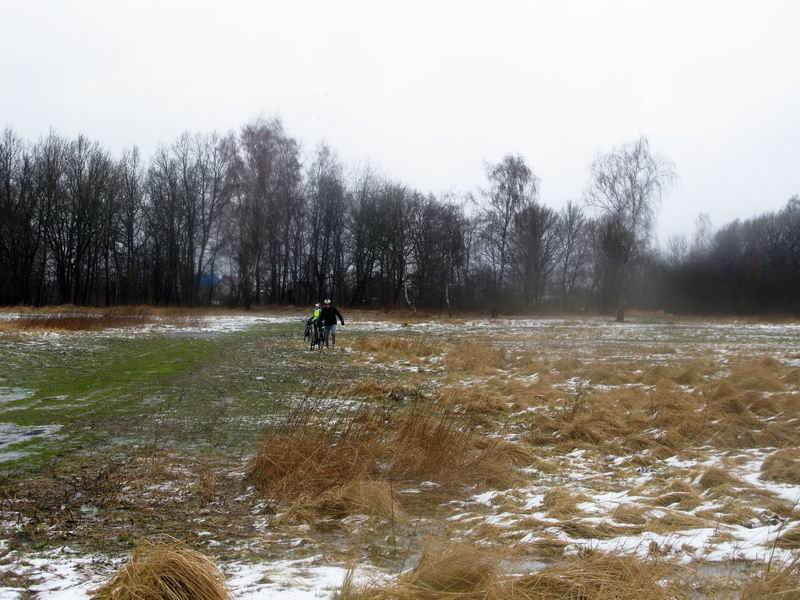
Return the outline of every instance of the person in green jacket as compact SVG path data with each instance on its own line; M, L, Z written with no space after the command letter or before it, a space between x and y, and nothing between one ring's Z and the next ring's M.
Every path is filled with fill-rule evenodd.
M309 339L312 333L312 329L316 327L320 329L320 333L322 332L321 313L321 307L320 303L316 303L311 317L307 320L305 329L304 338Z

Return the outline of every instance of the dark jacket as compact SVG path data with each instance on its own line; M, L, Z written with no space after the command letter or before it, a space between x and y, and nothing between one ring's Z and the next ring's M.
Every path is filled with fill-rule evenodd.
M322 306L320 318L324 326L336 325L337 316L342 325L344 325L344 321L339 311L332 305Z

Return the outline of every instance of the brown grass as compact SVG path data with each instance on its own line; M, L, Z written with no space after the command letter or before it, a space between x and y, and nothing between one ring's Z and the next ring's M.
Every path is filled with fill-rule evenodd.
M197 473L197 478L195 484L195 493L202 503L207 504L214 500L216 493L216 477L213 470L210 465L203 463L199 466Z
M800 550L800 525L797 525L781 534L776 543L778 547L791 550Z
M487 549L478 547L468 543L463 542L453 544L429 543L424 547L417 565L404 579L402 585L424 595L433 594L437 597L468 593L473 590L487 587L497 576L499 570L497 554Z
M746 484L731 475L726 470L716 467L709 467L703 471L703 473L697 482L703 490L712 490L734 486L742 486Z
M663 516L648 523L647 530L661 533L707 527L709 523L700 518L694 516L690 514L677 511L670 510Z
M290 416L284 425L267 432L250 464L248 479L273 503L296 507L297 513L311 517L313 510L336 516L355 510L386 516L388 511L400 505L386 487L395 483L416 484L429 479L458 490L464 484L510 487L522 481L514 465L525 460L525 453L509 453L508 443L479 436L467 420L450 408L416 402L407 408L378 407L366 405L357 411L337 416L334 409L320 412L299 412ZM375 494L375 501L367 500L369 493Z
M135 327L158 322L175 326L196 326L201 313L188 309L164 309L142 306L129 306L105 308L96 308L69 306L62 306L43 309L27 309L20 312L18 317L10 320L0 320L0 331L101 331L107 329L127 327Z
M542 506L549 517L561 520L573 518L582 512L577 506L578 502L589 500L585 497L578 497L572 494L566 489L562 487L556 487L549 490L544 494Z
M371 517L381 518L394 523L405 523L409 518L388 481L357 479L344 485L331 488L318 496L304 494L287 510L295 518L306 521L312 521L322 515L339 518L355 514L361 514Z
M691 507L693 508L699 505L700 501L696 494L691 492L679 491L666 493L651 499L649 503L654 506L663 507L669 507L675 505L679 505L683 509Z
M451 545L427 544L416 567L393 582L378 586L371 586L358 590L349 587L338 594L339 600L432 600L446 598L457 600L552 600L568 598L583 600L664 600L680 597L677 591L663 581L670 569L667 565L653 561L644 561L631 557L598 554L559 563L535 573L516 576L506 573L501 567L503 555L494 550L459 542Z
M359 380L345 387L338 391L338 396L382 400L400 401L415 400L420 400L425 397L418 385L396 382L382 382L371 379Z
M754 520L758 515L754 509L739 501L734 500L723 505L719 510L721 514L721 521L726 524L746 525ZM703 517L699 512L696 516Z
M578 520L573 520L560 523L560 526L565 533L573 538L586 539L608 539L624 535L635 535L640 534L644 529L640 526L632 525L622 526L607 522L594 523Z
M767 569L748 580L740 591L740 600L791 599L800 598L800 563L795 560L777 568Z
M519 590L518 597L533 600L551 600L569 598L592 600L665 600L679 597L675 590L663 583L663 579L670 570L669 566L652 561L643 561L632 557L598 554L551 567L536 574L507 582L505 587L513 593L515 589Z
M650 390L620 387L609 390L598 390L589 386L555 404L547 400L548 392L540 392L545 410L530 415L528 442L534 445L560 444L564 447L596 448L612 454L635 453L644 459L642 451L649 450L657 458L666 458L691 447L710 445L723 450L759 447L790 448L800 446L800 430L792 421L800 417L800 405L791 394L780 392L765 396L757 381L763 380L765 389L771 389L787 368L772 359L737 361L732 374L719 379L708 361L691 359L676 365L652 367L639 376L654 387ZM631 365L603 362L591 368L592 373L606 381L629 381L633 373ZM591 371L568 364L570 368L563 376L587 375ZM691 382L695 389L686 391L677 384Z
M345 436L336 437L332 432L313 426L308 426L295 432L290 431L266 435L250 465L249 478L260 489L275 498L296 498L302 494L316 496L347 483L368 476L374 468L374 450L367 439L349 439Z
M360 336L352 340L349 345L354 351L373 354L378 362L389 363L399 361L418 361L442 354L444 350L444 345L426 336L401 337L394 335L377 335L373 336Z
M113 578L92 594L94 600L227 600L231 597L219 572L211 561L204 556L180 545L172 543L158 543L154 544L143 542L137 546L129 562L121 568Z
M761 477L767 479L783 483L796 484L800 484L800 448L786 448L775 452L769 455L765 460L761 469Z
M742 360L734 364L730 375L727 379L733 386L743 391L755 390L760 392L769 391L779 391L785 388L784 384L779 380L784 368L780 362L771 357L763 357L758 359Z
M644 525L647 521L647 517L648 509L638 505L628 503L619 505L611 512L611 517L618 522L633 525Z
M504 348L485 343L471 343L467 345L455 345L450 348L445 357L445 364L449 372L465 375L488 375L496 373L498 369L507 368L513 364Z

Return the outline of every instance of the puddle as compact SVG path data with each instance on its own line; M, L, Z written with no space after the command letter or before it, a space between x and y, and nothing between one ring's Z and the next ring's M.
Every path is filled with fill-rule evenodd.
M21 388L5 387L0 387L0 403L24 399L30 397L34 393L33 390L29 390Z
M51 435L57 432L61 427L60 425L46 425L22 426L11 423L0 423L0 451L13 444L28 441L34 438ZM19 457L17 452L11 451L10 452L0 453L0 462L5 461L12 460Z
M146 406L150 406L154 405L163 404L165 399L159 395L155 395L144 399L142 403Z
M10 451L8 452L0 452L0 463L12 461L17 460L23 457L28 455L28 453L20 451Z

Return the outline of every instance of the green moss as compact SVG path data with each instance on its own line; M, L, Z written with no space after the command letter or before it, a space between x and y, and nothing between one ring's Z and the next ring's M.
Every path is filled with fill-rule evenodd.
M16 475L39 470L56 460L68 460L75 451L128 453L131 447L153 446L174 448L184 452L213 451L240 455L251 450L267 423L284 408L305 395L309 387L336 387L359 375L342 354L308 353L295 325L268 325L240 332L210 336L156 335L127 338L90 334L66 336L57 344L12 343L0 346L0 364L9 365L0 382L1 386L33 390L32 396L0 405L0 422L24 426L58 425L61 429L54 435L35 437L2 450L25 453L19 458L0 463L0 472Z

